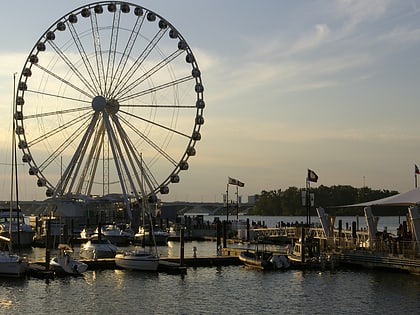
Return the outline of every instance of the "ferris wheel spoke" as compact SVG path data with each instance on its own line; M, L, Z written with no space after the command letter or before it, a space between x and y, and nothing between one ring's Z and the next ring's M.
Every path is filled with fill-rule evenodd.
M84 76L80 74L78 76L82 81L89 89L93 95L96 95L100 89L100 83L94 71L89 58L87 54L80 38L74 26L70 22L69 28L72 38L77 48L79 54L82 60L89 77L91 81L91 85L89 82ZM73 71L79 72L77 69Z
M180 84L195 79L191 76L186 76L160 85L153 87L152 88L128 95L119 99L121 103L122 102L146 95L162 90L176 86Z
M177 165L177 162L168 154L162 149L161 150L160 146L153 142L150 138L145 135L132 124L127 120L121 117L120 119L132 130L142 139L147 143L154 149L164 157L172 164L175 166Z
M52 137L56 135L61 131L64 131L65 129L72 128L77 124L82 121L86 120L88 118L92 115L91 113L87 113L83 115L76 117L73 119L64 124L57 127L28 142L28 147L33 146ZM85 125L82 122L81 126Z
M127 85L143 64L146 59L164 35L167 29L161 29L155 34L154 38L150 41L146 47L141 53L136 60L124 75L120 78L121 81L116 82L116 86L112 93L113 96L118 96L125 87Z
M64 114L76 113L86 111L90 109L89 107L78 107L80 108L75 108L64 110L55 111L38 113L37 114L27 115L24 118L24 120L34 119L47 117L49 116L66 115Z
M91 98L93 94L90 94L85 90L82 88L80 88L71 83L67 80L44 67L38 64L34 65L54 78L82 94L86 96ZM79 78L85 85L87 87L90 89L89 85L85 80L78 70L72 65L70 61L68 61L67 65L72 69ZM91 92L95 92L93 91L91 90Z
M91 103L91 101L86 101L62 95L49 93L44 92L35 90L27 90L27 92L39 95L51 97L55 99L67 100L74 101L80 103Z
M132 113L120 110L121 112L125 113L125 114L136 118L137 119L141 120L150 124L166 130L177 134L187 138L190 138L190 136L175 129L171 128L168 127L153 121L148 119L146 119L137 115L132 114ZM127 122L128 124L128 121Z
M174 109L195 109L197 108L196 105L189 105L169 104L120 104L120 107L125 108L160 108L165 109L163 108Z
M162 69L169 64L175 59L179 56L181 55L182 51L181 50L177 50L173 52L173 53L162 60L146 72L138 78L134 80L129 84L128 84L122 89L118 92L115 97L122 97L133 90L140 84Z
M110 39L108 56L107 61L106 73L105 78L104 95L108 97L108 92L113 80L114 74L115 60L117 51L117 47L119 31L120 19L121 17L120 10L116 10L114 13Z
M138 36L140 34L140 30L142 26L144 21L145 15L141 14L142 15L138 15L125 47L114 74L111 76L112 78L109 88L108 95L111 95L114 89L113 85L117 86L116 83L120 81L129 57L130 57Z
M71 135L64 139L64 143L63 141L44 161L39 164L39 170L43 171L64 152L66 148L67 148L76 141L83 131L83 128L79 128L74 131Z
M95 55L97 71L97 76L99 83L99 91L102 96L104 93L105 83L105 79L104 64L101 45L101 39L97 18L97 14L95 11L95 13L91 15L91 25L93 40Z

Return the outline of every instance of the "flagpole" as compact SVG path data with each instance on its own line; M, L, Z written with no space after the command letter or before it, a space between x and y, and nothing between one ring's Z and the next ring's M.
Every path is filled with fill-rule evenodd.
M310 182L308 178L306 181L306 190L307 194L306 198L307 214L307 224L309 227L310 223Z
M238 213L239 211L239 201L238 190L238 186L236 186L236 198L237 196L236 200L237 198L236 207L237 221L239 221Z
M229 187L229 183L227 184L226 195L226 222L228 222L229 218L229 200L228 195Z

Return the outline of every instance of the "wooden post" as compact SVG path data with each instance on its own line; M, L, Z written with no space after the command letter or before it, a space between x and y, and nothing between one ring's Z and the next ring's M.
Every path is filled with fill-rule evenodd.
M227 221L223 221L223 247L226 248L227 248Z
M184 233L185 229L184 226L181 226L180 235L180 265L183 266L184 264Z
M45 242L46 250L46 270L48 271L50 268L50 241L49 243L50 235L51 224L50 220L52 219L48 218L47 221L47 225L46 238Z

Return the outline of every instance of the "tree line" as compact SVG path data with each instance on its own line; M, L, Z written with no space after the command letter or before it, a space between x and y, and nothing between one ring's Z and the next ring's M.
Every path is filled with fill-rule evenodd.
M321 185L318 187L310 189L310 193L314 195L314 207L311 208L311 215L316 215L315 208L319 206L324 208L332 215L363 215L363 207L344 207L342 206L376 200L398 194L400 192L393 190L384 190L386 189L375 190L368 187L357 188L347 185L326 186ZM307 210L302 199L302 194L305 190L302 188L290 187L283 191L281 189L268 191L264 190L257 197L255 204L247 214L273 216L306 216ZM383 216L384 215L402 215L407 212L407 207L394 207L382 206L373 208L375 215Z

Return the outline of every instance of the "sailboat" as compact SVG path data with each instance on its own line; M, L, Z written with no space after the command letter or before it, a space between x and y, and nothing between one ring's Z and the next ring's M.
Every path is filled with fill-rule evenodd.
M115 254L115 262L116 266L127 269L137 270L144 271L157 271L159 264L159 259L157 251L156 242L154 242L155 253L147 251L143 248L142 250L127 251L125 252ZM142 206L143 210L143 218L146 211L151 217L144 187L141 185ZM153 226L152 228L152 237L153 235ZM142 169L142 174L144 171Z
M143 248L142 250L127 251L115 254L115 264L119 267L127 269L137 270L144 271L157 271L159 264L159 258L157 252L156 242L154 242L155 253L147 251ZM147 201L145 202L143 201L143 212L147 207ZM149 211L146 212L150 215ZM153 226L152 228L152 234L153 232ZM151 237L154 237L153 233ZM144 200L146 198L141 198Z
M12 224L9 224L9 237L0 236L0 241L4 246L0 250L0 276L12 276L19 277L25 275L28 270L28 264L27 260L21 257L17 254L13 254L12 249ZM16 190L16 199L18 199L17 171L16 150L15 123L13 119L12 142L12 155L11 190L10 213L9 219L12 221L12 216L14 185ZM13 102L13 114L15 114L15 102ZM14 76L14 94L15 92L15 74ZM19 209L18 202L17 204L17 209Z

